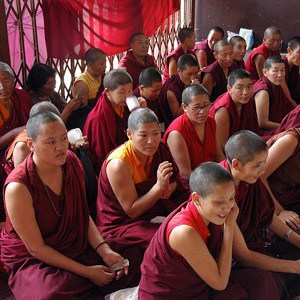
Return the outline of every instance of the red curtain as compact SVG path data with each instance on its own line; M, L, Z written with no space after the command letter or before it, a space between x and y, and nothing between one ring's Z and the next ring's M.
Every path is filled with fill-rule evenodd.
M180 6L180 0L43 0L42 5L45 27L45 35L48 57L57 58L82 58L84 54L90 47L94 47L102 49L107 55L111 55L123 52L129 49L129 39L131 35L137 32L142 32L148 37L152 35L166 18L171 14L179 10Z

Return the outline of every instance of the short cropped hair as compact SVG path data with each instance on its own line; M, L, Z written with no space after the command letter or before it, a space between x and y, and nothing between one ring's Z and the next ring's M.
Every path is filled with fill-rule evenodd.
M289 40L288 45L288 46L292 51L296 50L296 49L300 44L300 36L296 36Z
M130 44L135 42L136 39L141 36L145 36L146 35L142 32L138 32L134 34L130 37L129 43L130 41Z
M272 27L268 27L265 31L264 34L264 38L267 38L271 36L272 35L282 35L281 32L278 27L274 26L270 26Z
M272 64L281 63L285 64L283 60L280 56L273 56L269 57L265 60L264 65L264 69L269 70L272 66Z
M180 43L183 43L187 38L191 38L193 36L194 32L191 28L187 27L183 27L185 28L181 28L178 33L178 39Z
M100 49L96 48L89 48L91 49L87 50L84 56L84 61L85 59L86 64L93 63L94 63L99 60L102 56L106 56L105 52Z
M225 146L225 154L229 164L231 165L233 159L237 159L244 165L249 162L253 160L255 155L260 152L267 151L267 144L263 139L253 132L248 130L241 130L230 137L227 142Z
M138 108L131 113L128 119L128 129L133 133L143 125L151 123L157 123L159 126L159 121L157 117L153 111L147 108Z
M214 51L218 53L219 52L221 47L228 46L232 47L231 43L226 40L221 40L217 42L214 46Z
M29 119L26 125L26 129L27 135L30 138L34 141L36 141L38 136L39 136L42 131L43 127L42 128L43 125L55 122L59 122L63 123L62 119L57 115L52 112L46 111L47 112L43 112L32 115Z
M180 71L182 71L186 70L187 67L199 67L198 61L197 60L195 56L191 54L185 54L181 56L180 57L178 61L177 66Z
M56 72L52 67L46 64L39 63L35 64L34 64L29 72L28 77L27 85L29 89L34 91L34 92L38 93L46 83L48 79L55 76Z
M140 73L139 78L139 85L142 85L146 87L151 87L153 83L160 82L162 81L162 79L161 75L157 69L153 67L150 67L145 69Z
M225 34L224 31L221 27L217 26L215 27L214 27L209 31L208 35L212 32L217 32L221 34L223 39Z
M244 42L246 43L245 39L242 37L238 35L231 37L231 39L229 41L232 46L233 46L238 42Z
M182 103L184 103L187 107L196 95L207 95L209 101L209 94L207 90L203 85L193 84L184 89L183 93L182 94Z
M107 73L106 74L103 81L104 88L106 88L112 91L116 90L120 85L124 85L133 82L132 77L123 69L114 69L116 70L112 70Z
M15 75L11 67L7 64L3 62L0 62L0 72L6 72L10 74L12 78L15 78Z
M59 116L61 116L59 111L56 106L52 103L48 101L41 101L43 102L39 102L32 106L32 107L30 110L29 117L31 117L36 114L39 113L48 111L53 113Z
M231 174L222 166L217 163L213 162L205 162L196 167L192 172L189 179L189 184L191 192L195 192L200 195L204 198L211 194L213 192L215 185L226 183L233 182L233 178Z
M236 69L229 73L227 83L228 81L228 85L232 87L235 83L237 80L247 78L251 79L249 72L244 69Z

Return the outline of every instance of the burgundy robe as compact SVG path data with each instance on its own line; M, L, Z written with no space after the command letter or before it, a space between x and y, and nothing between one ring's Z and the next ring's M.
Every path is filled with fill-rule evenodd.
M280 137L290 134L296 137L298 141L298 144L295 151L291 157L290 157L273 172L268 178L268 182L273 193L275 197L283 207L287 210L291 210L295 211L300 215L300 128L294 128L273 136L267 143L270 148Z
M201 72L202 81L206 73L210 73L213 77L214 81L214 85L211 93L210 100L212 102L218 98L221 95L227 91L227 79L221 67L218 62L219 61L215 61L215 62L208 66ZM228 76L233 69L233 66L231 66L228 71Z
M83 131L84 135L87 135L89 143L89 149L94 166L96 174L98 175L102 164L107 154L115 148L127 140L126 129L127 131L127 123L129 112L127 108L125 108L123 118L122 118L116 113L112 107L110 102L105 93L103 92L96 105L94 109L90 113L87 118Z
M163 75L163 83L164 83L170 78L169 71L169 64L172 57L176 62L177 62L182 55L187 54L191 54L195 56L196 58L194 51L189 49L186 54L183 50L181 44L179 44L177 48L176 48L167 56L165 65Z
M254 98L256 94L257 93L262 90L264 90L268 92L269 96L269 120L273 122L280 123L285 116L292 110L292 105L288 98L285 95L280 85L275 85L270 82L267 78L268 77L263 76L263 77L258 80L258 81L254 83L253 88L254 92L254 96L252 100L255 106L255 102ZM275 131L274 129L273 132Z
M289 89L292 99L296 101L296 103L300 104L300 73L299 75L300 70L299 66L293 65L291 69L289 65L286 56L284 56L283 59L285 63L286 73L285 80L286 78L287 85Z
M216 124L215 119L209 116L205 124L205 138L204 143L202 143L197 132L194 127L192 123L190 122L186 113L184 113L173 121L165 133L163 138L163 142L167 145L167 137L171 131L179 131L187 144L192 170L196 168L200 163L216 160L216 138L215 140L216 132Z
M147 300L162 299L172 299L176 300L187 299L196 299L200 300L217 299L253 299L268 300L279 299L276 285L269 273L265 271L253 269L246 269L233 271L227 287L224 291L215 291L206 284L197 274L183 257L177 254L171 249L167 240L167 232L176 226L183 224L189 225L195 229L203 239L212 255L217 261L221 247L223 236L223 232L220 226L210 223L208 229L204 230L203 220L193 205L191 201L187 201L170 215L162 225L154 236L148 248L145 253L144 259L141 267L142 275L139 285L139 299Z
M118 65L118 68L126 68L126 70L131 76L133 80L133 88L134 90L137 86L138 88L139 80L139 76L141 72L145 69L149 67L152 67L157 68L156 63L155 65L154 57L148 54L145 57L144 63L143 64L139 63L133 54L132 50L128 50L125 56L123 56Z
M214 117L218 109L222 107L226 108L229 114L230 121L229 136L230 137L238 131L243 130L250 130L262 136L263 132L258 125L256 112L252 102L250 100L247 104L242 105L242 109L240 117L238 114L233 100L228 92L226 92L217 99L213 104L210 109L209 115Z
M157 181L157 169L160 163L164 161L168 161L172 163L173 167L173 174L169 182L177 182L177 188L169 199L160 199L146 212L137 218L133 219L127 215L121 206L113 191L107 176L106 169L106 163L103 163L101 170L98 187L97 211L96 224L100 230L104 238L110 237L116 241L126 245L135 245L140 247L144 252L150 241L160 224L149 223L151 219L157 216L166 216L175 208L188 199L189 195L187 189L184 189L179 180L178 169L170 153L164 144L160 143L158 150L154 155L148 180L135 185L138 197L140 197L148 192Z
M12 104L12 108L9 119L6 121L0 129L0 137L12 130L18 127L26 125L27 121L29 117L29 113L31 106L30 97L26 91L14 88L13 93L11 98ZM5 180L7 176L3 166L5 162L5 152L9 145L0 149L0 191L2 191L3 187ZM5 221L5 216L2 192L0 194L0 222Z
M268 50L265 45L265 43L263 43L252 51L248 57L245 65L246 67L246 69L250 74L253 81L254 82L255 82L260 78L257 72L256 67L254 62L254 58L258 55L263 55L264 59L266 60L268 57L273 56L278 56L280 55L280 51L279 50L273 51Z
M161 106L165 114L167 119L166 122L166 126L167 128L174 119L174 117L172 114L168 103L167 96L167 91L170 91L174 93L180 106L182 103L182 93L183 91L186 87L180 78L178 74L174 75L176 76L173 76L166 81L163 85L160 95L158 97Z
M299 128L300 126L300 105L299 105L295 108L285 116L277 129L275 130L274 135L278 134L278 133L282 132L291 128Z
M243 60L241 61L235 60L234 58L233 63L232 67L234 69L232 70L237 69L246 69L245 64Z
M195 45L194 51L199 50L204 50L206 54L207 58L207 66L215 62L216 60L213 54L215 52L209 48L208 41L207 39L204 40L200 42L197 42Z
M62 216L58 217L53 208L45 191L44 185L37 173L31 154L10 174L5 184L12 182L19 182L25 184L33 199L33 204L38 225L45 243L64 255L85 265L103 264L101 257L89 246L88 239L89 216L85 193L83 172L79 161L73 153L69 150L66 162L63 167L65 176L62 195L58 196L50 188L48 191L53 202L58 211L62 212ZM9 285L17 299L67 299L88 298L94 292L100 294L100 288L95 286L92 282L71 272L48 265L32 256L14 229L7 215L7 223L1 233L1 256L5 264L5 268L9 274ZM128 286L128 281L134 275L122 278L123 284L118 287L111 287L110 289Z

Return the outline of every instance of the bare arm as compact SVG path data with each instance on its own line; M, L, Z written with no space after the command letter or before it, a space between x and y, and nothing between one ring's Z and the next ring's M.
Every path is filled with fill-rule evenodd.
M203 50L195 50L195 52L199 65L200 69L202 69L207 66L207 56L205 51Z
M249 250L245 242L244 238L237 225L236 225L234 233L233 246L233 257L242 264L246 266L266 270L276 272L292 273L296 274L300 274L300 261L295 261L289 260L279 259L256 252Z
M24 160L28 155L31 152L29 148L25 142L18 142L15 146L13 151L12 158L14 164L14 168L16 168L19 164L23 162Z
M173 58L171 58L169 62L169 77L170 77L177 74L177 63L175 59Z
M76 98L78 99L72 99L68 102L67 103L61 114L61 117L65 124L67 122L70 115L73 111L79 108L82 104L82 99L80 98Z
M225 107L221 107L216 111L215 116L215 120L217 125L218 134L219 138L217 139L220 141L220 145L223 153L223 151L225 147L225 145L229 137L230 125L230 116L228 111ZM218 128L222 128L222 130L219 130Z
M212 92L215 82L215 81L211 73L205 73L205 75L204 75L202 83L205 88L206 88L209 93L210 97L212 93Z
M82 105L86 105L87 104L89 99L88 98L88 88L86 84L82 81L76 81L78 82L74 83L73 92L73 98L76 99L81 99L82 103Z
M254 57L254 59L253 60L258 74L259 78L263 77L263 70L262 72L264 65L265 60L263 56L264 55L258 54Z
M174 118L176 118L181 115L183 114L183 110L180 103L179 102L177 98L173 92L168 90L167 93L167 99L170 109L171 112Z
M167 143L173 157L175 161L178 166L181 176L186 179L189 179L190 175L192 171L191 167L191 163L189 154L186 142L185 141L180 132L174 130L169 133L167 139Z
M265 129L276 129L280 124L269 120L269 104L270 106L269 96L268 92L265 90L261 90L254 96L258 121L258 124L260 128Z
M208 285L217 290L224 290L227 285L231 269L232 257L232 245L235 221L238 213L238 209L235 204L234 209L229 214L224 225L224 234L220 254L217 261L213 258L204 242L197 232L191 227L187 225L181 225L174 228L171 232L169 238L170 247L180 253L194 270ZM187 248L187 242L189 246Z
M147 211L161 198L165 191L170 189L169 180L173 173L172 171L173 169L171 163L166 161L160 164L157 171L157 180L153 187L145 194L138 198L137 192L132 178L132 172L128 164L123 161L119 159L112 159L107 166L107 175L112 188L115 195L126 214L131 218L135 219Z
M1 136L0 137L0 149L1 149L9 145L20 132L24 130L25 126L19 126L21 127L17 127L11 130L5 134Z

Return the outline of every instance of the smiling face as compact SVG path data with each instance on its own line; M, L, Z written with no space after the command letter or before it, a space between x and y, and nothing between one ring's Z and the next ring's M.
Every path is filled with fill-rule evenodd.
M0 74L0 102L3 101L9 100L11 98L13 91L14 78L7 72L5 71L1 71Z
M207 225L210 222L217 225L223 225L230 211L233 207L235 202L235 188L233 182L226 182L224 183L216 184L214 185L211 193L205 197L202 197L196 193L192 193L193 200L196 200L196 206L198 211L203 218Z
M147 55L149 47L149 39L144 35L138 35L140 36L136 36L134 40L130 45L131 49L133 50L133 54L138 57L143 57Z
M128 128L127 133L127 135L130 140L132 140L132 145L134 150L136 154L142 162L145 158L146 158L155 154L159 146L161 138L161 133L160 128L158 123L154 122L150 123L149 123L141 125L133 132L131 132Z
M34 142L29 138L28 145L31 151L34 151L34 157L36 164L51 165L60 166L65 163L69 144L67 135L67 131L64 124L61 120L48 123L41 125L41 129Z
M219 41L223 39L223 37L221 33L219 32L215 32L217 31L211 30L207 38L208 42L208 45L211 50L214 50L214 45Z
M50 76L52 77L49 77L45 84L42 87L40 91L40 94L43 95L47 95L52 92L54 91L56 85L56 81L55 76Z
M243 104L247 104L253 95L253 84L251 79L249 78L242 78L244 79L239 79L234 83L232 87L229 84L227 87L228 92L232 98L234 102L240 103Z
M126 98L130 96L132 96L132 83L126 83L128 84L120 85L116 88L116 89L112 91L108 89L105 89L105 91L109 99L114 105L119 106L125 107L126 105Z
M267 77L269 81L275 85L281 85L281 84L285 78L285 64L283 63L273 63L269 69L263 69L263 74Z

